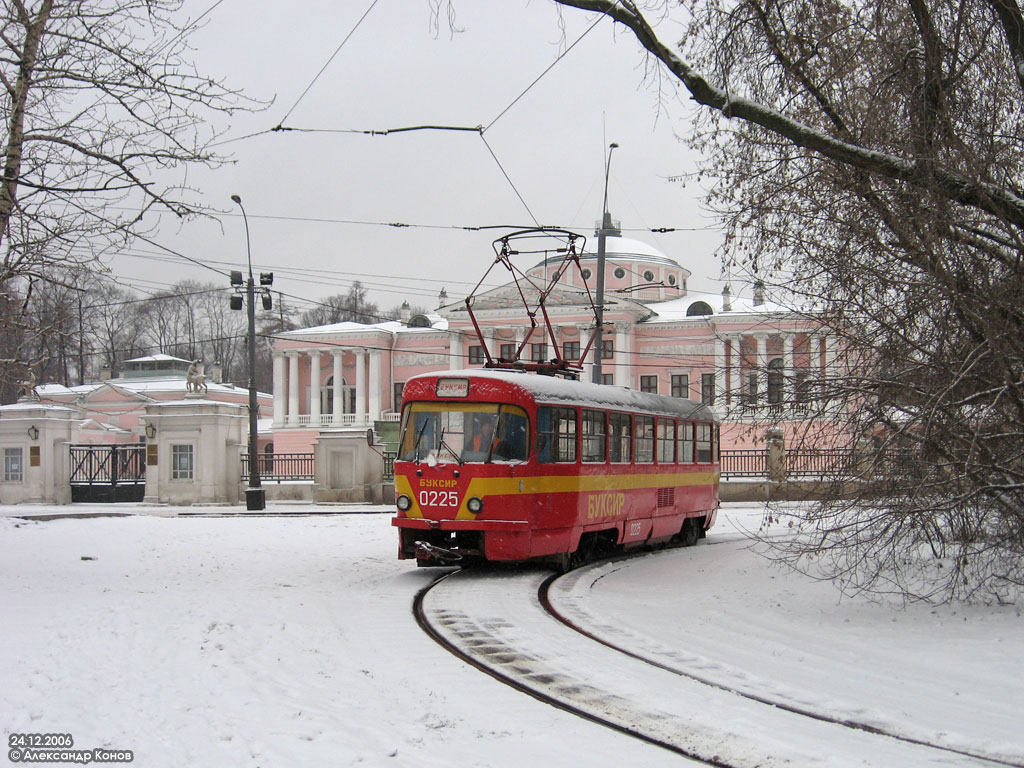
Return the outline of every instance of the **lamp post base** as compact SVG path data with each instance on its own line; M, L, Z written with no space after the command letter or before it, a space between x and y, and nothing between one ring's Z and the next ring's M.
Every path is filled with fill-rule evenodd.
M265 489L261 487L257 488L246 488L245 494L246 496L246 506L248 511L257 511L266 509L266 493Z

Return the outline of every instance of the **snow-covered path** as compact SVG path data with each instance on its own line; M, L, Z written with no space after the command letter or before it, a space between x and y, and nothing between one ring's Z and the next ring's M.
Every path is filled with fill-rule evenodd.
M138 766L520 766L530 764L679 766L684 759L539 703L464 665L423 635L411 612L412 598L439 573L394 559L396 544L388 513L303 517L174 518L145 516L27 522L8 517L0 520L0 716L5 732L72 733L78 746L133 749ZM840 711L868 707L870 715L959 739L1020 756L1024 635L1017 608L899 610L838 599L830 587L774 571L744 547L727 545L728 524L698 547L616 565L583 589L596 624L612 619L650 643L686 649L767 690L806 697ZM878 681L897 674L904 699L898 709ZM850 678L851 658L864 657L879 675ZM950 710L937 706L957 694L970 705ZM723 511L757 521L756 507ZM0 514L26 513L26 508L3 508Z

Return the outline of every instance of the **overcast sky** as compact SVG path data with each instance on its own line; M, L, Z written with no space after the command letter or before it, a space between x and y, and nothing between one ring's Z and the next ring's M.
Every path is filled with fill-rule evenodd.
M222 0L192 40L199 69L256 98L276 100L267 111L233 117L226 139L247 136L281 124L300 129L382 130L421 125L488 126L484 133L423 131L377 136L340 132L272 132L223 145L237 162L214 172L193 173L188 180L209 204L226 212L220 221L162 225L157 242L224 270L245 265L245 230L230 195L240 194L249 217L254 269L275 271L275 287L308 301L347 291L352 280L360 280L383 310L404 301L433 310L442 286L452 298L462 297L494 260L490 243L500 233L463 231L461 227L546 224L573 229L590 237L601 211L604 155L610 142L619 143L611 164L608 207L629 236L649 242L692 271L691 289L719 291L719 262L713 253L720 240L714 221L700 209L698 186L669 179L695 170L695 159L677 137L689 131L690 104L665 80L661 94L633 37L604 18L516 103L515 99L596 21L595 16L564 8L564 37L556 5L545 0L457 0L457 34L451 35L444 19L437 35L431 31L429 0L379 0L306 95L302 94L373 1L308 0L288 6L275 0ZM181 279L219 280L218 275L174 258L168 263L149 259L158 249L143 243L108 260L113 273L134 286L150 290ZM196 18L216 0L187 0L185 9ZM662 235L642 231L660 226L682 230ZM421 225L396 229L387 223Z

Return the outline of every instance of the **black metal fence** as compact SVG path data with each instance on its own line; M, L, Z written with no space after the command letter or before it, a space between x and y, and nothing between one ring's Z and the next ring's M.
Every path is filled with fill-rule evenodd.
M314 453L278 453L270 455L258 455L257 460L257 467L262 481L278 482L287 481L312 481L314 477ZM249 477L249 458L247 454L243 454L241 458L241 481L247 481Z
M850 450L840 449L803 449L786 451L786 477L791 478L834 477L850 476L855 470L855 456ZM720 451L721 467L721 474L724 479L753 478L766 478L768 474L767 449L732 449Z
M70 479L72 503L101 503L141 501L144 497L146 469L145 443L131 444L93 445L70 445L71 474Z

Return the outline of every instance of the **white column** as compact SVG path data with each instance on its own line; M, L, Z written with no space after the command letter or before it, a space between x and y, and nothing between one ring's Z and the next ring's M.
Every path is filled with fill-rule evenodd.
M742 401L743 384L742 379L742 334L735 334L731 340L731 366L730 379L731 399L734 404L739 405Z
M368 385L369 395L369 419L371 422L380 418L381 405L381 352L375 350L369 352L369 381Z
M275 352L272 359L273 363L273 426L278 427L283 426L285 422L285 409L287 398L283 354L279 352Z
M463 357L463 335L461 332L449 331L449 370L454 370L464 368L465 364Z
M343 378L343 352L341 349L332 351L333 363L333 388L332 419L332 424L336 426L340 424L342 420L343 406L343 390L342 386Z
M310 425L319 428L321 421L321 365L320 367L321 354L321 350L313 350L309 352L311 361L310 366L310 378L309 403Z
M632 367L630 357L630 338L629 333L631 329L630 323L621 322L615 324L616 339L614 363L615 361L613 381L615 385L633 387L632 374Z
M354 350L356 357L356 380L355 384L356 388L356 393L355 424L359 425L365 423L366 415L366 351L363 349Z
M828 379L833 378L837 376L837 362L839 354L838 337L834 335L822 337L822 342L825 347L825 358L823 374L823 378Z
M821 381L824 377L824 373L822 363L822 355L824 348L824 337L820 335L811 336L810 350L811 354L810 368L812 380Z
M287 425L295 425L298 423L299 409L299 352L290 352L286 353L289 360L288 404Z
M764 333L754 333L756 341L756 359L758 383L757 402L757 408L767 407L768 360L768 344L767 346L768 335Z
M719 336L716 332L714 350L714 360L713 360L715 380L715 404L724 406L724 395L726 388L726 371L728 363L725 348L724 338Z
M783 402L786 407L792 408L795 404L796 380L795 351L795 334L789 333L783 335Z
M591 350L585 358L581 358L582 369L581 380L589 382L593 380L593 355L596 350ZM590 341L591 330L589 326L585 324L577 324L577 328L579 332L579 340L581 356L586 348ZM597 349L596 354L601 353Z

